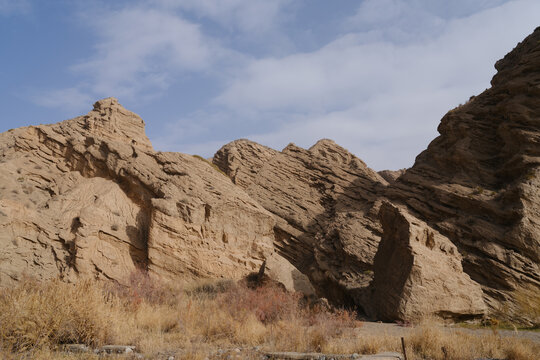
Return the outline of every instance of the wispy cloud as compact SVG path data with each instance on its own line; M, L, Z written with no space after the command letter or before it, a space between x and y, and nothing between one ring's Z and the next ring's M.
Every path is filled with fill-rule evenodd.
M236 138L247 137L278 149L292 141L307 148L322 137L331 137L377 169L411 166L415 156L436 136L436 126L445 112L488 87L494 71L492 65L537 26L540 3L535 0L458 0L451 2L440 0L367 0L360 2L355 11L347 13L334 31L332 39L313 51L299 52L300 46L287 46L287 42L303 38L284 33L280 25L294 17L288 10L299 11L291 0L150 0L90 14L87 19L96 38L95 55L71 67L71 73L80 80L69 88L46 92L33 99L39 104L56 107L87 103L101 97L112 96L139 101L149 97L157 98L175 90L172 97L191 91L179 84L183 76L190 74L195 79L189 84L202 87L195 93L202 94L195 111L187 112L175 107L165 111L179 113L175 121L170 115L168 124L160 124L163 130L153 138L156 148L197 153L208 157L224 143ZM267 47L278 46L283 50L264 54L255 49L262 44ZM297 24L286 31L310 31ZM257 45L249 45L254 38Z
M45 107L58 108L62 108L67 113L79 113L89 109L90 105L96 100L90 95L77 88L64 88L66 89L52 90L31 95L31 99L37 104Z
M74 66L72 70L89 76L92 80L92 91L96 93L111 92L120 96L131 96L142 91L167 88L171 76L183 71L203 71L209 68L212 62L219 54L219 47L202 34L198 26L176 15L171 15L166 12L142 8L127 8L104 16L93 24L99 39L94 58Z
M94 56L70 67L71 72L81 80L75 87L45 92L35 98L37 103L50 106L69 106L70 102L63 102L67 93L82 99L86 97L99 98L109 96L114 96L129 99L152 96L165 90L174 82L175 78L185 73L201 73L212 71L214 64L227 57L234 58L234 52L224 49L214 40L205 36L201 31L200 26L189 21L177 14L172 14L164 10L137 6L114 10L108 10L98 14L86 15L82 19L88 19L97 38Z
M264 140L266 144L278 148L292 140L308 146L319 138L331 136L377 168L411 166L415 155L435 136L435 129L442 115L448 110L489 86L489 80L494 73L493 64L536 27L540 3L529 1L515 1L481 11L471 16L443 19L429 12L415 13L422 21L409 16L410 20L422 23L420 28L427 29L436 25L439 31L422 38L411 37L406 41L394 41L417 33L416 27L398 26L384 37L372 30L348 32L317 51L254 61L215 99L216 104L251 120L254 113L265 119L264 113L287 112L290 116L279 124L272 133L254 134L250 137ZM395 4L395 13L386 13L376 24L393 23L395 18L409 13L408 3L396 0L383 0ZM367 1L360 6L359 12L365 11L363 21L355 14L355 21L371 22L380 9L377 1ZM387 146L390 138L397 152L390 153ZM412 34L402 34L409 28Z
M208 18L216 22L229 29L250 33L260 33L267 32L278 26L281 19L282 11L285 5L293 0L275 0L271 1L263 0L155 0L155 3L170 8L174 8L192 12L198 16Z

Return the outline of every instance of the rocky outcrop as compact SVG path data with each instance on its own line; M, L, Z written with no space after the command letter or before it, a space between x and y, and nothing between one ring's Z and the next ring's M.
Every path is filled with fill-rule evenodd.
M387 182L359 159L330 140L321 140L307 151L290 143L281 153L247 140L237 140L221 148L213 158L214 163L263 207L275 215L276 221L274 244L279 254L288 260L299 270L308 276L319 294L339 303L359 303L358 298L362 289L367 287L373 276L373 261L381 234L381 230L377 220L378 197Z
M237 140L222 147L210 161L185 154L155 152L144 132L144 122L111 98L98 101L90 114L56 124L21 128L0 135L0 284L14 281L27 274L45 279L60 276L68 280L91 276L121 281L135 268L147 269L151 275L163 278L190 277L219 277L238 278L257 270L265 260L267 273L291 289L321 295L336 303L355 305L376 318L390 320L412 320L431 315L461 319L491 313L528 323L537 323L540 280L540 27L497 64L491 88L445 115L439 127L440 134L418 158L410 170L374 172L359 159L330 140L322 140L307 150L291 144L280 152L247 140Z
M185 154L155 152L144 132L144 123L138 116L119 105L116 99L110 98L96 103L90 114L57 124L20 128L0 135L0 275L0 283L8 283L26 274L42 278L62 277L72 281L80 276L92 276L122 281L135 268L147 268L150 274L164 278L181 277L223 277L238 278L258 269L260 265L273 251L273 217L226 177L204 160Z
M388 319L406 319L431 314L459 317L478 316L486 309L479 299L478 285L482 290L482 298L491 313L500 313L528 322L536 311L529 302L518 299L540 298L540 197L536 194L540 184L540 101L540 28L495 65L498 71L492 81L492 87L446 115L439 126L440 136L418 157L412 169L375 173L348 152L329 141L323 140L307 151L290 144L281 153L244 140L225 145L214 157L214 162L253 198L276 216L276 246L299 269L310 277L320 292L339 294L334 300L342 301L351 295L353 302ZM400 209L382 229L377 216L381 201L387 201ZM422 229L434 234L445 251L438 247L428 251L414 240ZM442 278L437 278L427 269L431 267L452 276L457 282L441 289ZM355 291L364 288L376 258L375 279L366 298ZM387 220L393 212L386 209L378 215ZM393 220L403 225L399 232L390 225ZM375 259L374 254L382 234L384 240ZM421 303L418 299L424 299L430 306ZM391 270L399 275L393 279Z
M389 183L394 183L399 177L405 173L407 169L402 169L398 170L394 170L396 171L388 170L379 171L378 174L383 178Z
M375 260L374 270L375 276L372 286L374 290L371 299L375 309L374 317L383 320L405 319L409 321L417 321L427 317L439 317L457 319L463 319L483 316L486 312L486 306L483 300L481 287L464 273L461 264L462 259L455 245L446 237L409 214L405 209L401 209L385 201L381 206L379 214L383 230L383 236Z
M524 292L533 289L532 296L540 299L540 197L538 193L540 179L540 27L495 65L498 72L492 80L492 87L463 105L447 113L438 128L440 134L416 160L415 164L390 187L386 195L395 201L404 203L420 218L449 239L463 256L463 270L476 282L482 286L484 297L492 312L502 312L526 319L531 309L526 309L516 300Z

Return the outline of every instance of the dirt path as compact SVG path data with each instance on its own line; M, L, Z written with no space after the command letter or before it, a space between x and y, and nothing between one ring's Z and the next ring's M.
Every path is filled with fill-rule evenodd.
M416 327L410 326L401 326L394 323L363 322L363 326L355 330L358 335L383 335L395 337L404 337L410 334ZM540 332L518 330L520 331L504 330L497 330L497 334L503 337L510 337L525 338L540 343ZM459 331L472 334L481 335L486 335L490 334L494 331L490 329L473 329L461 327L453 325L454 326L440 326L445 331Z

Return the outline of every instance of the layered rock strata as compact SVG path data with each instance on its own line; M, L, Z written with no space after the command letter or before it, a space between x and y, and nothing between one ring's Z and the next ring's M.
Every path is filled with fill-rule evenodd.
M413 320L432 315L458 319L481 316L486 312L530 324L539 323L540 271L540 28L499 61L491 88L445 115L439 127L440 134L417 159L412 169L376 173L355 156L329 140L322 140L307 150L291 144L280 152L247 140L237 140L220 148L210 163L199 156L154 151L144 132L144 122L110 98L97 102L90 114L56 124L15 129L0 135L0 285L20 279L26 274L44 279L60 276L71 282L84 275L121 281L135 268L147 269L152 276L163 278L218 277L238 278L257 270L265 259L269 274L290 288L324 296L339 304L357 305L374 318L390 320Z
M155 152L144 132L144 123L138 116L119 105L116 99L110 98L97 102L90 114L53 125L45 125L16 129L0 135L0 271L0 283L6 283L18 279L25 274L45 279L59 276L73 280L80 276L92 276L122 281L135 268L147 269L152 274L163 278L216 277L238 278L258 269L260 265L273 251L274 228L275 220L269 213L205 160L186 154Z
M410 215L407 211L388 202L383 202L379 214L383 230L383 234L375 260L374 269L375 275L372 287L371 301L378 319L391 321L398 319L413 321L418 321L426 317L438 317L462 320L482 316L487 312L481 288L462 269L462 258L455 245L447 238L425 223Z
M463 270L476 282L480 284L491 312L510 314L515 318L531 319L531 313L538 312L533 302L521 299L526 298L540 299L540 197L538 193L540 180L540 27L494 66L498 71L491 82L492 87L445 115L438 129L440 134L416 160L414 166L399 177L393 186L389 187L386 195L395 201L404 203L420 218L449 239L463 256Z
M248 140L237 140L221 148L212 159L214 163L263 207L275 215L276 221L274 244L280 254L287 259L300 271L308 276L319 294L339 303L360 304L358 298L373 277L373 261L381 234L381 229L377 217L379 203L377 199L387 183L384 179L353 155L330 140L321 140L307 151L290 143L281 153Z

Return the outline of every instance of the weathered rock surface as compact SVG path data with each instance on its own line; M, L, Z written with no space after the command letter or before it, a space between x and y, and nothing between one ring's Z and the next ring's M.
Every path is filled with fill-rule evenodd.
M540 298L540 198L537 193L540 183L540 28L495 65L498 71L492 81L492 87L446 115L439 126L440 134L418 158L414 166L406 171L384 171L376 174L348 152L329 141L321 141L308 151L289 144L281 153L242 139L224 146L212 160L253 198L277 217L275 247L300 270L308 275L320 293L335 301L349 300L367 309L374 305L375 313L390 319L405 319L436 313L459 318L481 314L485 308L479 298L478 283L490 312L501 312L528 322L537 311L534 299ZM405 223L399 232L387 224L383 230L376 217L383 199L401 207L404 214L394 215L395 221ZM421 227L434 234L448 252L422 248L412 240ZM386 239L377 256L376 276L371 288L377 298L359 296L356 291L365 287L381 235ZM459 281L451 286L441 286L442 276L450 276ZM395 290L396 281L408 281L409 291ZM429 267L438 268L441 278L433 277ZM400 252L389 244L407 244ZM402 255L410 258L413 265L404 264ZM401 276L393 280L389 268ZM389 304L384 303L384 297L395 297ZM380 213L381 218L388 218L390 211ZM421 296L430 306L419 303Z
M398 170L394 170L396 171L388 170L379 171L378 174L383 178L389 183L391 184L395 182L399 177L405 173L407 169L402 169Z
M1 284L14 280L25 274L45 279L60 276L70 280L82 276L94 276L122 281L136 267L148 269L150 273L162 277L224 277L237 278L257 269L273 251L273 217L226 177L205 161L189 155L155 152L144 132L144 122L136 115L126 110L113 97L97 102L90 114L53 125L20 128L0 135L0 275Z
M463 256L463 270L482 287L484 298L492 312L502 312L527 319L532 309L520 299L524 297L540 299L540 197L538 191L540 187L540 27L495 65L498 73L492 79L492 87L463 105L447 113L438 128L440 134L416 160L415 164L388 189L387 196L408 205L417 216L449 239Z
M372 301L376 309L375 318L386 320L405 319L415 321L427 317L439 316L445 318L475 317L485 314L486 306L483 300L481 287L464 273L461 264L462 259L455 245L447 238L409 214L405 209L401 209L385 201L381 206L379 214L383 230L383 236L375 259Z
M369 284L372 278L373 261L381 234L381 229L377 217L379 203L377 199L387 182L353 155L330 140L321 140L307 151L290 143L281 153L248 140L237 140L221 148L213 158L214 163L253 198L276 217L275 238L274 244L280 254L299 270L308 276L319 294L341 303L359 303L355 298L359 296L358 292Z
M186 154L155 152L144 132L144 122L111 98L98 101L90 114L56 124L21 128L0 135L0 284L11 282L26 274L45 279L60 276L70 281L86 275L122 281L134 268L146 268L152 275L164 278L187 277L240 277L257 270L266 259L269 274L292 290L313 291L337 303L357 305L377 318L410 320L429 315L457 318L480 316L486 311L530 323L537 322L540 293L540 43L540 27L498 63L491 88L445 115L439 127L440 134L408 170L375 172L355 156L329 140L322 140L307 150L291 144L280 152L244 139L223 146L209 162Z

